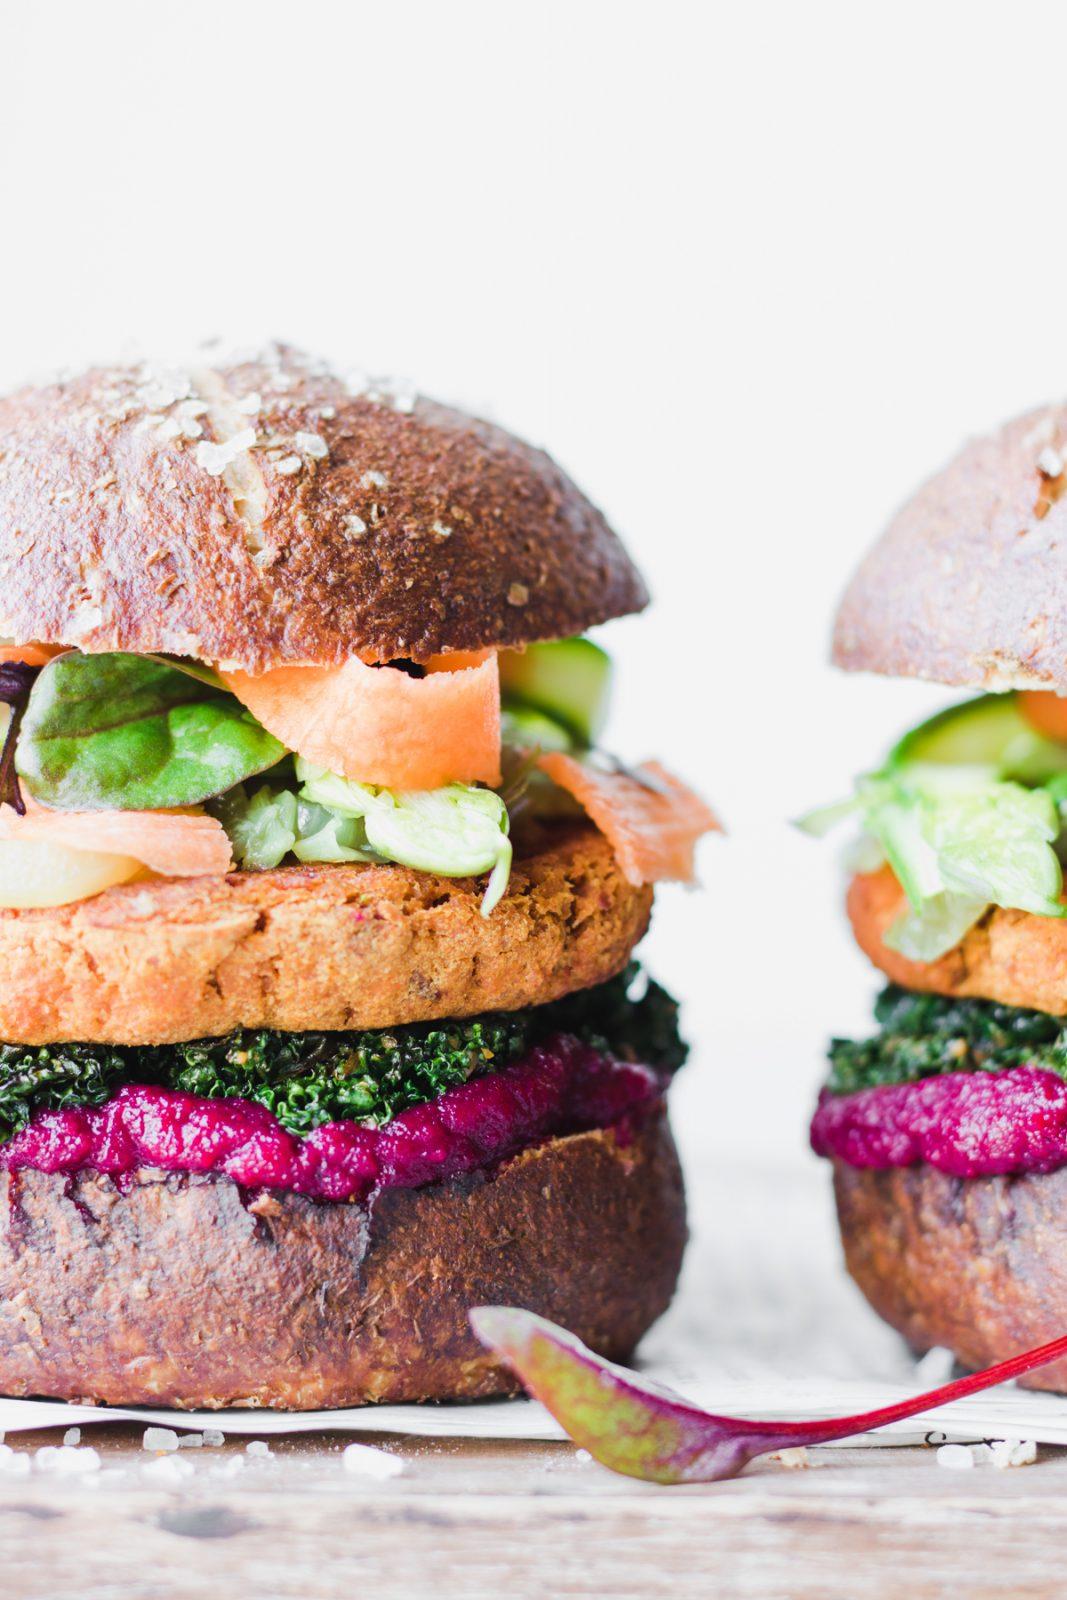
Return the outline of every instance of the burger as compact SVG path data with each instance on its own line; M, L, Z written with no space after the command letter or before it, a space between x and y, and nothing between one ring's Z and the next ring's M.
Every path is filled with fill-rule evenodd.
M529 1308L568 1326L600 1353L623 1360L672 1297L686 1236L683 1187L664 1104L668 1082L685 1057L674 1001L632 963L661 878L691 879L695 841L716 824L704 803L655 761L629 768L599 748L612 668L584 630L647 604L645 585L602 516L549 458L492 425L381 382L278 348L175 367L102 367L0 400L0 971L0 1392L126 1404L303 1408L501 1395L515 1382L468 1330L468 1309L495 1301Z
M1062 869L1067 843L1067 406L1053 406L1022 417L968 446L903 508L853 577L837 615L833 658L842 668L938 681L967 695L902 737L879 770L860 779L850 800L805 819L816 833L847 817L856 825L847 906L856 941L885 978L871 1037L832 1041L829 1077L812 1124L813 1148L833 1162L837 1207L848 1270L877 1312L918 1349L945 1346L967 1367L981 1367L1062 1334L1067 1323L1067 916ZM1035 1387L1067 1391L1067 1361L1021 1380Z

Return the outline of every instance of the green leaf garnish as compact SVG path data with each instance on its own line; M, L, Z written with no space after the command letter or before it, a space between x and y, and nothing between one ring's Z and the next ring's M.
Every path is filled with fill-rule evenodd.
M1067 747L1044 738L1026 725L1014 695L990 695L971 701L926 721L899 742L879 773L859 780L853 799L809 813L798 825L819 837L846 817L858 820L866 842L861 870L875 870L879 862L873 846L891 866L907 897L908 909L887 931L884 943L913 960L929 962L955 947L991 904L1058 918L1067 915L1061 900L1062 870L1056 848L1062 833L1061 805L1067 798Z
M17 740L16 769L32 796L43 805L64 810L151 810L199 804L274 766L287 752L232 696L169 662L126 653L87 655L70 652L57 657L42 668L32 688Z

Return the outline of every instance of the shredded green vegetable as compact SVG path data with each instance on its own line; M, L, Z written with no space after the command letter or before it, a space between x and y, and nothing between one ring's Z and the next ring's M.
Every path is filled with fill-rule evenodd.
M838 1095L877 1086L910 1082L939 1074L966 1071L999 1071L1028 1064L1067 1078L1067 1020L1036 1011L979 1000L947 998L931 994L919 994L891 985L884 990L875 1005L875 1018L881 1026L878 1033L865 1040L833 1039L830 1048L831 1072L827 1086Z

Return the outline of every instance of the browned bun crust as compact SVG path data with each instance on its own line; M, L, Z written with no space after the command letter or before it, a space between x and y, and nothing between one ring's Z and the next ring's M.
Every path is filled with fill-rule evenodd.
M517 858L507 892L489 919L479 913L485 880L451 879L398 866L312 865L120 886L87 901L48 910L0 910L0 1039L31 1044L76 1040L134 1044L169 1042L225 1033L237 1027L297 1030L389 1027L407 1022L534 1006L606 980L622 969L648 925L653 890L626 882L608 842L592 825L578 820L547 828Z
M7 1220L0 1237L0 1393L192 1408L251 1406L312 1409L376 1402L472 1398L515 1392L517 1385L472 1336L466 1312L479 1303L522 1306L559 1321L609 1358L624 1360L672 1298L686 1237L682 1176L664 1111L645 1121L628 1143L605 1130L549 1140L496 1169L416 1190L384 1190L370 1209L269 1192L250 1198L228 1179L141 1171L127 1194L101 1175L84 1173L72 1181L30 1170L0 1177L0 1205Z
M981 1368L1061 1336L1067 1323L1067 1168L1049 1174L961 1179L948 1176L925 1164L882 1171L854 1168L835 1162L835 1193L848 1271L876 1311L920 1351L936 1346L950 1348L965 1367ZM1067 1361L1062 1360L1018 1380L1025 1386L1067 1392Z
M99 651L175 652L260 672L280 663L333 665L355 654L378 660L511 645L572 634L647 604L645 585L600 513L548 456L488 423L425 399L414 404L354 385L291 349L275 347L258 357L158 374L145 368L103 368L0 400L0 634ZM251 426L257 442L220 475L201 462L205 442L233 438Z
M1067 485L1060 453L1067 450L1067 406L1058 405L1023 415L992 435L972 441L906 503L859 567L839 607L834 634L833 659L846 669L931 679L949 684L1002 688L1020 685L1067 690L1067 570L1061 557L1067 536L1067 501L1059 499Z
M874 873L856 875L848 886L847 909L857 941L872 962L894 982L908 989L955 996L986 999L1061 1015L1067 1014L1067 921L1011 909L991 907L958 945L935 961L924 963L911 960L888 948L883 942L886 931L905 908L905 895L890 867Z

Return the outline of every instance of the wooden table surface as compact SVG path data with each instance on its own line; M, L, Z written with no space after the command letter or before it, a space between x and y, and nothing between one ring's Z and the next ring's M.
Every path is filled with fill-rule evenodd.
M933 1451L909 1448L816 1450L805 1470L764 1461L728 1484L665 1489L619 1479L562 1444L411 1440L363 1435L404 1457L404 1474L382 1482L343 1470L340 1453L350 1436L294 1437L273 1442L270 1459L252 1460L238 1440L213 1450L181 1451L193 1471L173 1486L146 1479L141 1429L111 1425L84 1433L103 1455L103 1471L88 1478L0 1477L0 1547L5 1595L20 1597L80 1596L80 1600L228 1599L245 1594L268 1600L366 1600L594 1596L615 1600L722 1596L750 1600L864 1599L1060 1595L1067 1589L1067 1451L1046 1450L1037 1464L1005 1472L980 1466L964 1473L939 1468ZM19 1451L59 1442L55 1432L9 1439Z

